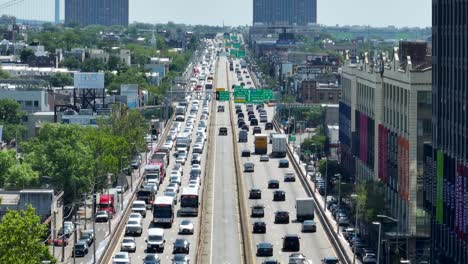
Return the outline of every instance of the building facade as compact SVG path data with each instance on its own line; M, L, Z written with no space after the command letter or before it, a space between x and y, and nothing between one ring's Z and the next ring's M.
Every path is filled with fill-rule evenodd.
M70 24L76 23L81 26L94 25L110 26L115 25L128 26L129 22L129 0L108 0L104 1L88 0L65 0L65 23Z
M298 88L296 101L307 104L338 104L341 97L341 87L333 84L323 84L319 83L315 80L303 80Z
M432 5L432 24L433 33L432 42L433 64L433 88L432 92L433 112L433 144L426 146L425 195L426 210L431 214L432 263L468 263L468 116L467 112L468 92L468 73L467 62L468 34L466 26L468 22L468 0L450 1L433 0Z
M342 98L340 102L339 131L342 163L346 171L352 173L357 182L368 181L380 181L384 187L387 210L393 218L398 219L398 224L393 233L394 237L405 237L407 251L406 255L412 262L417 259L428 258L429 216L425 213L423 204L424 144L431 141L431 108L432 70L427 58L420 60L415 58L422 51L426 51L425 44L422 48L420 43L407 43L396 49L391 60L370 61L367 56L357 64L348 64L343 67L342 80Z
M259 23L269 25L305 25L317 23L317 0L253 0L253 24Z

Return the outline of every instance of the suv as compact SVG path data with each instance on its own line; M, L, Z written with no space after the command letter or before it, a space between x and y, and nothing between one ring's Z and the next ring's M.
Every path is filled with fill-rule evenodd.
M259 189L253 188L255 189L250 189L249 194L249 199L261 199L261 190Z
M261 128L259 127L254 127L253 130L253 135L257 134L261 134Z
M227 135L228 134L227 129L226 127L222 127L220 128L219 129L219 135Z
M253 205L251 208L251 217L257 217L261 218L264 217L264 206L262 205Z
M283 223L288 224L289 222L289 213L286 211L277 211L276 210L275 215L274 223Z
M272 130L273 128L273 124L271 122L267 122L265 125L265 130Z
M221 106L221 105L217 107L217 112L224 112L225 110L224 106Z
M266 223L261 221L256 221L255 223L254 221L253 228L253 233L266 233Z
M300 249L300 238L296 235L285 235L287 236L283 237L283 245L282 250L285 251L289 251L298 252Z

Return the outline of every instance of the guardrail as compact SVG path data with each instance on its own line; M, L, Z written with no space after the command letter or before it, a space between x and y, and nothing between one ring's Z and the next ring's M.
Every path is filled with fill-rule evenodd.
M317 198L315 193L312 188L307 181L307 175L304 175L299 163L296 160L292 151L288 145L287 150L287 154L290 159L293 166L296 172L298 173L300 181L306 192L308 196L314 198L315 207L327 235L329 237L341 263L344 264L348 264L353 263L349 257L346 252L337 235L334 231L334 227L327 218L323 209L317 202ZM275 118L273 118L273 124L277 132L282 132Z
M136 195L138 188L135 188L124 211L124 213L121 217L119 221L117 226L111 234L110 237L109 242L106 246L104 252L99 259L97 263L108 264L106 263L111 263L113 253L118 245L119 241L118 236L124 231L125 227L126 220L131 212L131 205L136 198ZM168 133L170 130L169 128L172 124L174 117L174 113L164 128L164 131L160 139L166 138ZM159 140L156 146L156 150L163 144L163 140ZM140 186L144 178L145 177L141 177L138 181L136 186Z
M229 100L229 110L230 120L232 131L232 135L234 155L234 164L236 179L237 190L238 194L237 196L240 219L240 226L241 236L243 241L241 241L242 245L243 253L242 257L245 264L255 264L255 258L252 250L253 248L253 244L251 234L249 228L249 215L246 201L245 200L244 179L241 167L239 160L239 153L237 141L237 136L234 132L235 124L233 114L231 110L233 109L233 104L232 100ZM229 84L229 74L228 67L226 67L226 75L228 87L229 91L231 88Z

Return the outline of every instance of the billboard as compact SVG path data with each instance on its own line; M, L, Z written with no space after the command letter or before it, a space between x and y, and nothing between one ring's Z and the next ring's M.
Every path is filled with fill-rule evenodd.
M104 89L104 73L90 72L80 72L74 74L74 87L78 89Z

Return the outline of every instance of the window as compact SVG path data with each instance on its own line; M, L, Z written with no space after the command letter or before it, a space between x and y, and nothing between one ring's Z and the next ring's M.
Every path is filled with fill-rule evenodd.
M319 93L319 100L322 101L324 100L324 94L323 93Z
M28 107L32 107L32 101L25 101L25 106Z
M328 93L328 99L331 101L333 101L334 97L333 93Z
M39 101L34 101L34 107L39 107Z

